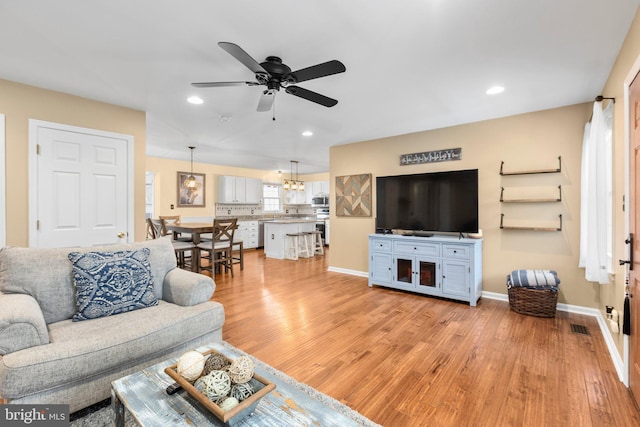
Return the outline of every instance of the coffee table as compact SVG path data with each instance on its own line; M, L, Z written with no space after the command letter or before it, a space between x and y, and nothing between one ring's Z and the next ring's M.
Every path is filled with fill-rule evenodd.
M221 426L225 425L194 398L182 390L172 395L166 394L166 388L175 382L163 371L166 367L176 363L178 358L172 358L120 379L112 382L112 405L116 418L116 427L124 426L125 416L133 418L137 424L144 427L187 426ZM252 414L236 422L236 426L271 426L276 427L310 425L361 426L372 426L377 425L333 399L302 384L260 361L257 361L255 371L276 385L276 389L262 398ZM229 345L216 343L195 349L202 352L212 349L234 359L245 354Z

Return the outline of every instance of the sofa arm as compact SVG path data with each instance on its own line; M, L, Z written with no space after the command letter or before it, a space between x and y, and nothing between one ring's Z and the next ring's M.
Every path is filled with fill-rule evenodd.
M37 302L32 296L24 294L4 294L0 293L0 355L5 355L23 349L49 343L49 335L43 314Z
M178 268L175 268L166 274L163 285L163 300L183 306L189 306L199 304L208 301L213 295L215 288L215 283L210 277Z

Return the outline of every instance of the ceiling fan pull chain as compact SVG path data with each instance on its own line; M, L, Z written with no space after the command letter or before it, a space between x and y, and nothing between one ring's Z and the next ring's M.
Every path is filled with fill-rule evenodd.
M274 96L272 108L272 121L274 121L276 120L275 115L275 106L276 96L275 92L273 96Z

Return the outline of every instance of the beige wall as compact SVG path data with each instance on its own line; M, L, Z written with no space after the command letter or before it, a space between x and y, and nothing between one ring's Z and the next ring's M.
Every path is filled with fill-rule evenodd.
M193 172L206 174L205 208L187 207L177 208L177 171L190 171L190 161L185 161L154 157L147 157L146 171L155 173L155 197L155 215L181 215L185 217L206 217L214 215L214 209L217 199L218 181L217 177L220 175L241 176L261 179L266 182L280 182L290 175L283 172L282 177L278 177L277 172L226 166L206 164L197 162L197 147L194 153L194 161ZM317 174L299 175L300 180L308 181L329 180L329 173ZM173 203L175 209L170 209Z
M585 281L583 270L578 268L579 246L580 163L584 124L590 117L590 104L581 104L572 106L447 128L334 147L330 151L332 189L336 176L367 173L372 173L374 178L380 176L478 168L479 172L479 223L484 232L483 251L483 290L506 294L505 277L511 270L523 268L545 268L557 270L562 281L559 302L589 307L599 307L599 286ZM367 247L367 235L375 231L374 216L367 218L336 217L333 210L331 218L331 240L330 265L334 267L366 272L368 268ZM537 204L501 204L500 200L500 187L525 192L552 189L562 184L562 202ZM462 160L421 165L399 166L399 155L455 147L462 147ZM505 223L528 225L555 225L559 214L563 214L563 231L549 232L506 230L499 229L501 213L505 213ZM562 157L562 173L504 177L499 174L501 161L505 161L505 171L556 168L558 155ZM373 196L375 207L375 182Z
M270 182L277 182L281 180L276 172L207 164L197 162L197 147L194 153L194 161L193 172L205 174L206 178L205 189L205 207L200 208L194 207L177 208L177 171L190 171L191 166L190 161L185 161L153 157L147 157L146 171L155 173L155 215L181 215L185 217L208 217L214 215L214 209L217 198L218 182L217 177L220 175L241 176L261 179ZM171 209L171 204L175 205L175 209Z
M28 233L28 198L29 194L28 163L29 119L34 119L130 135L134 136L134 182L135 240L145 239L144 209L144 191L146 139L145 112L138 111L4 80L0 80L0 113L5 114L6 132L6 141L7 213L7 245L27 246L29 238Z
M625 166L626 161L625 118L629 108L624 101L626 90L625 79L640 68L640 9L632 24L602 93L605 97L615 97L614 120L614 251L615 274L611 285L598 285L584 281L584 270L577 267L579 253L580 195L580 165L583 128L591 113L592 103L572 106L448 128L341 146L331 147L330 156L332 189L336 176L365 173L377 176L473 168L479 168L480 226L484 231L483 287L487 291L505 293L505 275L514 268L552 268L557 270L562 280L559 302L604 310L605 305L612 305L622 313L625 271L615 261L627 257L625 219L622 203L626 185ZM332 213L332 249L330 255L330 266L367 272L367 234L374 232L374 218L339 218ZM500 186L527 185L534 181L551 184L562 183L563 200L561 204L527 205L516 210L499 202ZM516 218L548 218L562 212L564 221L562 232L532 232L499 230L500 213L514 213ZM399 167L398 155L453 147L463 147L463 161L437 164ZM562 172L559 178L553 174L543 177L501 177L498 173L501 161L505 161L505 170L553 167L556 156L562 156ZM622 353L622 335L613 333L618 352Z

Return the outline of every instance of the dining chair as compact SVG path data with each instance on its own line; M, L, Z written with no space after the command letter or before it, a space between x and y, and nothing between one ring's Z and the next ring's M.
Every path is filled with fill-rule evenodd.
M147 221L147 226L148 232L150 231L154 239L156 239L162 237L167 234L166 233L166 228L163 233L163 226L161 220L148 218Z
M165 226L172 224L181 225L181 215L159 215L159 219L165 221ZM183 241L192 241L192 237L189 233L182 234L184 233L178 233L174 232L174 240Z
M232 250L234 243L234 233L237 226L237 218L229 219L214 219L213 224L213 240L201 242L198 246L202 258L209 260L209 266L201 266L201 269L210 269L214 275L217 271L222 272L223 267L225 272L229 270L234 278Z
M231 252L232 254L232 264L240 264L240 269L243 270L244 268L243 244L243 240L234 239Z
M151 218L147 218L146 221L146 240L152 240L157 238L153 223L151 222Z
M190 256L187 255L187 251L191 254L195 246L191 243L172 239L171 243L175 251L178 267L183 268L190 268L192 260ZM166 223L164 219L155 219L147 218L147 229L150 230L154 238L160 238L171 234L166 227Z

